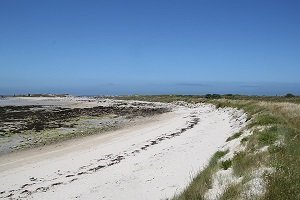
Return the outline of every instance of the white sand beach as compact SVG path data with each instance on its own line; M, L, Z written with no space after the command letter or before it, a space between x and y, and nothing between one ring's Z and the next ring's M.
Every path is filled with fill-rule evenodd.
M0 157L0 198L23 199L135 199L161 199L170 198L179 193L188 185L194 175L206 165L213 154L224 145L226 138L238 131L245 125L246 115L241 111L229 108L216 109L214 106L206 104L198 104L193 106L189 105L173 105L173 111L147 118L135 125L101 135L95 135L64 142L54 145L12 153Z

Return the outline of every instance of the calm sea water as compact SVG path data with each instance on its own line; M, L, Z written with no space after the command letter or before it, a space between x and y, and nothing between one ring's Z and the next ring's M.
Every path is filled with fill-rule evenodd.
M252 83L230 82L209 82L191 83L187 82L175 83L157 83L142 83L120 84L100 84L96 86L83 87L79 88L71 88L73 87L63 88L65 87L57 88L0 88L0 94L16 94L39 93L66 93L76 95L128 95L143 94L141 95L166 94L199 95L211 93L222 94L233 94L256 95L284 95L287 93L292 93L296 95L300 95L300 83Z

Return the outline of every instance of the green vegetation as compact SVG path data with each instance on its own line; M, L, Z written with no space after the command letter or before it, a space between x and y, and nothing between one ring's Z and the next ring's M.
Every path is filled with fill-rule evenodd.
M266 113L268 114L260 114L256 116L252 124L250 125L254 126L256 125L263 126L275 124L280 124L284 123L285 120L278 116L277 116L274 114Z
M259 134L258 135L258 139L260 144L264 145L268 145L275 144L273 143L277 140L278 134L280 134L281 131L285 131L283 130L279 130L277 126L273 126L264 130Z
M217 94L207 94L206 93L205 98L212 99L217 99L221 98L221 95Z
M243 144L247 142L249 139L249 137L245 137L241 139L241 143Z
M228 150L226 151L217 151L214 156L213 158L215 158L212 160L216 161L223 157L225 155L230 151Z
M221 102L225 100L230 100L230 101L234 100L241 101L253 101L258 102L256 101L273 102L285 102L296 103L300 103L300 97L298 96L289 97L290 95L288 94L284 96L252 96L240 95L228 94L222 95L216 94L214 95L208 94L206 95L153 95L149 96L145 95L123 96L113 97L110 98L125 100L137 100L142 101L163 102L184 101L190 103L198 103L210 101L215 99L213 98L204 98L208 96L207 95L211 97L218 97L214 100L220 100ZM233 104L233 102L230 103Z
M227 161L223 161L222 160L221 165L224 170L226 170L231 167L232 163L231 160L225 160Z
M224 100L221 102L222 106L230 106L244 109L244 110L255 119L249 124L249 127L256 127L263 126L267 127L260 131L254 131L252 135L248 138L247 147L245 153L236 156L232 161L235 174L242 176L248 176L255 169L265 166L274 168L276 171L265 178L267 183L266 193L261 199L300 199L300 126L300 111L299 98L292 98L295 103L285 102L284 103L280 97L279 100L266 101L254 100ZM257 153L261 147L269 144L271 151ZM277 147L275 143L282 140L284 141L282 146Z
M230 141L239 137L241 137L239 136L243 133L242 132L238 132L236 133L228 138L227 138L226 142Z
M232 164L234 174L238 177L249 176L249 173L254 169L258 167L264 162L265 162L264 153L260 154L251 154L248 152L241 152L237 154L233 157Z
M231 162L234 174L238 177L243 177L242 184L230 185L219 199L240 199L241 192L245 189L244 185L253 178L253 171L257 170L263 167L269 167L274 169L274 172L263 177L266 183L266 193L257 199L300 199L300 102L300 98L291 94L270 97L264 96L246 96L227 94L229 95L187 96L177 95L118 97L122 99L128 99L158 101L162 102L185 101L189 103L211 103L218 107L233 107L244 110L248 115L250 121L247 128L251 130L253 134L243 138L241 142L245 146L245 150L235 155ZM221 163L216 161L220 158L215 154L212 158L208 166L196 176L188 187L180 194L173 199L178 200L203 199L205 193L211 186L213 173L222 168ZM261 149L266 146L270 146L264 150ZM235 135L229 140L239 136Z
M289 93L285 95L286 96L284 97L291 98L296 96L290 93Z

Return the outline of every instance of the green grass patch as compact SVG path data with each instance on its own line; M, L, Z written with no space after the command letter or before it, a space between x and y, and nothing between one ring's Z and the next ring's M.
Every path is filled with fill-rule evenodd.
M272 167L274 167L276 171L267 178L268 185L267 192L264 199L281 199L285 200L294 199L300 199L300 134L299 130L292 128L285 128L283 133L282 133L285 137L285 141L283 146L271 146L270 150L271 158L271 163Z
M233 170L235 174L236 175L240 177L241 176L243 176L245 171L244 170L249 167L249 163L250 165L252 164L252 160L247 158L247 156L245 152L241 152L237 154L236 154L233 159Z
M227 138L226 142L233 140L241 136L242 134L242 132L238 132L236 133L231 136Z
M214 162L218 160L228 153L230 151L228 150L224 151L217 151L214 155L212 159L213 161L214 159Z
M249 175L249 174L253 169L258 167L266 163L268 158L265 153L250 154L249 152L241 152L237 154L236 154L232 160L232 165L234 174L239 177L245 176Z
M279 134L278 132L279 130L277 126L273 126L264 130L258 134L258 140L261 145L270 145L274 143L278 138L278 134Z
M230 160L225 160L227 161L222 161L221 163L221 167L225 170L226 170L232 166L232 161Z
M285 120L280 117L273 114L269 114L268 112L268 114L264 113L265 114L258 114L255 118L253 122L252 121L251 126L262 126L278 124L283 124Z

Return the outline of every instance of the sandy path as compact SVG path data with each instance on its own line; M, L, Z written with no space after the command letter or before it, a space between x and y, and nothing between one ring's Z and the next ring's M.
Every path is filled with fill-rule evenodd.
M0 158L0 198L9 198L16 199L20 198L33 199L162 199L170 197L179 192L188 184L192 176L205 165L210 157L225 141L227 137L241 128L246 117L242 112L231 109L216 109L209 105L201 105L193 108L177 107L173 112L161 115L157 118L136 126L116 131L107 135L82 139L65 145L40 151L12 155Z

